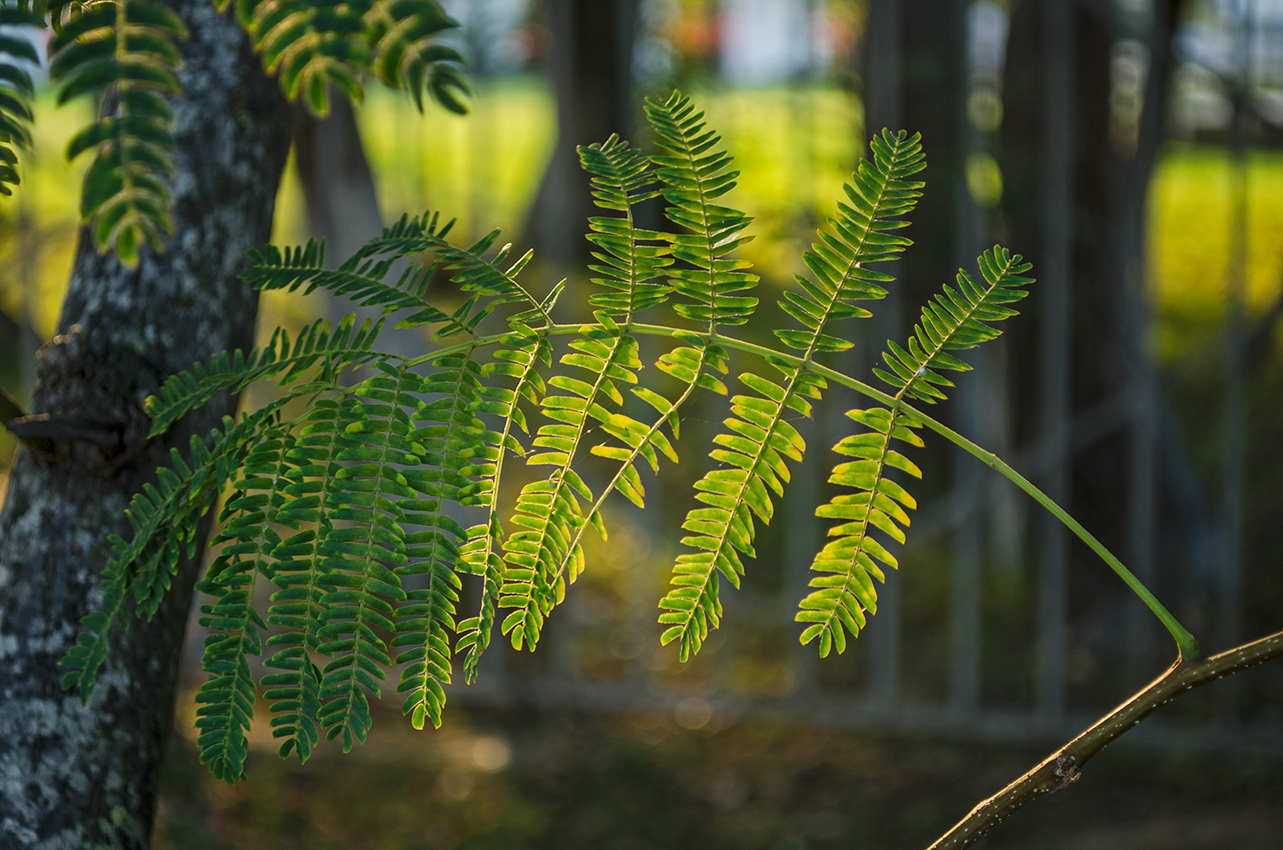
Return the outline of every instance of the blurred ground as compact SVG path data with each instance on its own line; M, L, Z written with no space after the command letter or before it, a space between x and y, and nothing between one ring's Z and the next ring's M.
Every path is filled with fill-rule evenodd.
M249 781L232 787L217 782L199 766L191 739L175 733L166 762L156 837L156 850L276 850L459 850L707 848L911 850L925 847L974 805L1031 766L1049 747L990 746L867 734L856 735L751 723L683 729L667 716L610 716L542 711L527 707L485 710L451 705L442 730L417 733L390 712L378 716L369 743L346 756L327 745L305 766L278 758L264 732L248 761ZM1153 750L1119 743L1090 764L1083 778L1065 791L1026 806L977 846L991 850L1278 850L1283 822L1283 761L1246 755L1212 757Z

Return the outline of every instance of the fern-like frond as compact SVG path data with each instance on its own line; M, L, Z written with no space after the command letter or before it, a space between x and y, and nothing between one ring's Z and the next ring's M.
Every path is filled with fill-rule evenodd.
M30 149L31 144L30 127L33 121L32 105L34 87L29 68L40 65L39 56L20 28L31 26L44 26L42 16L25 3L11 4L0 5L0 195L12 195L11 187L21 184L16 148Z
M742 373L738 379L756 395L735 395L731 400L731 416L724 421L729 431L717 435L711 457L724 465L707 473L696 484L696 499L706 506L690 510L682 526L689 534L680 542L697 551L679 555L673 568L672 588L660 603L663 644L679 641L680 658L686 660L699 650L710 629L718 627L722 610L719 594L719 574L737 588L744 569L740 556L754 557L755 517L764 524L769 524L775 508L770 493L780 496L791 476L785 460L800 462L807 446L797 431L784 417L791 410L809 417L812 408L808 398L818 398L826 383L820 378L779 361L774 364L785 376L784 386L751 373Z
M260 290L312 291L322 289L360 305L379 308L386 316L406 309L413 312L398 322L399 329L441 324L434 338L474 333L480 322L502 303L523 302L547 325L551 323L547 313L552 305L532 297L516 279L533 254L529 251L506 267L512 246L503 246L490 258L485 257L500 234L495 230L468 248L459 248L446 240L454 221L438 226L439 216L428 211L419 217L403 216L336 269L324 268L324 245L312 239L307 245L282 250L272 245L250 253L254 265L242 277ZM433 262L407 265L394 284L387 280L396 263L406 256L423 254L446 267L454 284L475 296L449 315L426 302L428 286L436 266Z
M82 632L61 663L68 671L61 680L62 689L79 688L84 703L92 696L97 672L103 660L109 631L124 615L131 595L137 616L150 617L154 615L177 570L178 558L184 553L192 557L199 543L196 524L213 507L215 498L239 466L259 432L274 425L279 409L295 397L289 395L243 418L239 424L225 418L222 429L213 429L207 442L193 435L187 460L176 449L171 452L171 467L158 470L158 487L146 486L133 498L126 515L134 534L129 541L114 535L110 538L111 554L100 581L104 601L81 620Z
M304 427L287 455L291 467L285 473L289 480L283 490L289 501L277 510L277 521L301 530L276 545L273 581L279 589L270 597L267 622L278 631L267 639L267 646L282 647L264 662L264 667L284 671L264 675L262 682L272 715L273 737L281 739L280 755L294 751L304 763L320 740L321 672L311 658L321 654L320 630L325 622L325 589L321 579L335 570L323 560L320 545L334 528L325 509L332 499L332 490L340 469L338 456L342 446L337 437L344 423L339 422L341 401L332 397L315 400L304 421Z
M1025 297L1031 278L1021 276L1031 266L998 245L978 258L983 284L960 269L956 288L946 285L943 292L927 305L906 349L891 342L883 358L890 370L875 369L875 373L894 389L896 407L851 411L848 416L871 430L844 438L834 450L855 460L837 465L829 481L858 491L839 495L817 510L818 516L842 521L828 532L832 539L814 559L811 569L820 574L809 583L814 590L801 601L797 621L807 624L800 638L804 644L819 638L819 652L824 657L835 647L844 652L847 633L856 636L865 623L865 612L876 612L876 589L872 579L884 580L883 567L897 568L897 560L872 533L875 529L899 544L904 542L909 520L907 512L917 506L911 495L887 476L892 468L919 478L921 473L909 459L893 448L893 439L918 447L922 440L910 430L918 424L898 403L910 399L931 403L945 397L940 387L953 386L938 370L966 370L971 367L948 352L967 350L1000 334L990 323L1016 315L1010 305Z
M197 590L213 598L211 603L201 606L200 626L213 630L205 642L201 668L211 675L197 693L197 725L201 762L208 765L214 776L230 783L242 778L247 749L246 733L252 720L255 684L247 657L260 655L267 624L254 606L255 587L260 576L271 580L275 573L275 550L282 541L277 530L278 512L285 503L291 452L296 438L286 430L273 428L264 432L249 451L222 513L225 524L211 544L221 548Z
M581 165L591 176L592 193L597 205L606 210L622 212L623 216L599 216L590 218L588 240L601 250L592 255L599 263L589 265L589 270L602 277L592 277L592 282L615 291L590 295L589 302L595 308L604 310L626 323L639 311L663 302L671 291L669 286L656 282L664 269L672 264L669 247L659 232L636 228L634 220L635 205L660 195L649 161L613 134L605 143L578 147Z
M876 368L873 373L905 397L928 403L945 398L939 387L953 387L952 383L935 370L944 369L962 371L969 370L971 366L946 352L966 350L1000 335L1001 331L990 324L1018 314L1010 306L1028 295L1026 287L1034 279L1022 276L1032 266L1000 246L995 246L982 254L977 261L983 281L978 283L966 270L959 270L956 288L947 285L924 309L920 321L908 342L907 350L891 342L883 358L891 372Z
M577 532L586 521L606 535L598 511L583 512L582 500L592 506L595 496L573 467L587 429L594 424L608 426L615 414L607 406L618 409L624 401L617 384L637 384L636 372L642 368L635 339L625 333L603 310L596 314L603 327L587 330L570 344L572 351L562 356L559 363L580 370L586 379L556 374L547 381L553 389L539 401L544 415L551 422L539 428L526 464L552 467L549 477L527 484L520 493L511 523L519 529L510 534L504 545L505 572L499 607L513 609L502 622L502 629L517 649L536 646L544 618L563 597L567 583L574 581L582 570L582 550Z
M459 114L467 113L472 95L471 87L458 69L464 58L454 49L435 40L438 34L458 27L458 23L447 15L436 0L377 0L366 15L366 23L374 46L371 67L376 76L390 87L406 89L419 111L423 111L423 93L425 89L444 107Z
M103 580L104 600L65 659L65 682L89 698L112 625L132 605L139 617L154 614L184 552L194 553L199 519L230 482L212 565L202 582L202 623L212 630L202 662L210 677L198 694L201 759L228 782L242 777L256 688L250 657L270 648L261 683L281 752L307 760L323 739L342 738L345 751L366 738L387 672L399 666L402 708L416 728L440 725L456 652L471 683L497 623L516 649L536 646L546 618L584 567L583 537L590 525L606 536L602 512L614 492L645 508L648 473L676 460L682 408L698 389L728 396L729 348L760 354L769 369L736 374L741 385L710 454L717 467L701 478L660 616L663 643L678 643L683 661L696 652L723 615L719 583L739 584L759 523L767 523L806 447L795 425L827 388L817 357L850 347L833 323L865 315L892 278L875 268L910 244L900 233L923 185L911 178L924 167L918 136L883 131L845 188L847 196L804 257L809 274L779 303L792 322L773 349L721 334L721 327L747 323L758 301L748 292L758 279L732 253L747 240L748 216L719 203L738 174L690 102L678 94L646 106L663 152L648 161L615 137L578 149L602 214L591 218L594 323L575 327L551 319L565 280L536 298L518 278L532 255L515 256L493 231L466 248L447 241L451 226L432 213L399 219L335 269L325 269L323 244L259 251L246 278L261 290L325 291L460 343L413 360L377 351L380 322L309 325L294 338L281 330L261 349L217 356L166 382L147 406L157 434L219 392L237 392L254 380L279 381L282 397L180 455L130 506L133 540L115 539ZM848 414L862 429L841 441L831 481L848 489L816 512L839 521L813 564L815 575L797 618L825 655L863 628L916 503L889 471L920 475L899 444L918 446L919 414L906 405L944 398L947 371L968 368L956 354L993 337L1029 282L1020 258L996 247L980 258L980 282L964 272L930 304L906 346L891 344L877 376L893 388L893 404ZM452 24L431 0L362 0L357 5L299 0L242 0L237 8L285 85L320 109L331 82L355 97L363 69L418 92L458 57L431 41ZM120 50L165 52L128 29L136 0L94 0L58 12L67 69L117 60ZM663 194L680 235L637 228L636 206ZM674 291L683 297L675 310L697 328L638 323L636 312L658 306ZM448 273L466 296L450 313L430 303L430 280ZM665 337L673 346L644 374L635 333ZM506 518L513 455L535 472ZM459 610L464 574L481 579L480 601L467 613ZM280 408L302 397L309 406L296 419L282 422ZM0 57L0 131L11 80ZM588 455L604 476L591 488L579 471ZM265 612L255 608L255 588L267 581L273 589ZM339 380L354 365L371 375L353 387ZM480 331L500 305L506 332ZM357 27L346 53L336 48L346 27ZM121 44L100 44L122 19ZM156 97L155 91L125 89L121 97ZM552 338L569 340L553 365ZM640 381L655 372L666 376L653 388ZM626 389L642 403L625 406Z
M370 48L363 36L365 27L362 19L371 6L368 0L353 2L331 2L327 0L268 0L256 2L238 2L238 10L256 51L260 52L265 72L277 75L282 92L291 100L301 100L314 115L325 117L329 111L329 87L333 86L356 104L364 96L360 76L369 63Z
M397 691L407 693L403 703L403 713L409 714L414 728L423 729L427 720L439 728L446 697L443 686L451 682L451 642L456 629L455 615L461 581L453 568L458 556L458 541L466 539L466 531L453 520L445 516L431 532L450 542L452 558L431 558L415 564L414 574L427 574L428 587L407 592L407 601L398 611L401 621L397 623L398 633L390 645L403 650L397 657L397 663L408 663Z
M459 622L455 652L465 653L464 666L466 682L475 681L479 660L489 644L505 571L504 562L498 550L505 535L499 518L498 491L505 461L510 453L525 457L525 450L516 437L516 430L529 434L526 417L520 405L522 400L537 407L547 388L539 369L550 365L550 348L544 333L515 333L506 340L512 346L499 349L483 370L484 383L478 388L478 397L472 406L472 413L497 418L501 429L493 443L494 461L487 474L480 478L475 493L469 494L469 503L485 506L488 512L486 521L467 529L466 543L460 549L460 562L465 571L482 579L481 598L476 614ZM511 386L500 386L490 381L501 375Z
M324 243L313 239L304 246L281 249L273 245L248 252L253 266L240 276L260 291L283 290L292 292L300 290L306 295L320 288L336 297L342 297L360 306L378 307L385 316L401 310L414 310L416 314L407 319L408 327L447 321L446 315L426 302L425 297L432 267L411 265L404 269L396 283L386 282L394 264L409 251L374 256L363 250L336 269L325 268Z
M332 428L339 464L324 507L329 526L318 548L324 573L318 580L323 588L324 624L319 631L320 652L332 658L322 670L320 724L329 740L342 734L344 751L365 740L371 722L367 692L379 696L384 667L392 665L383 632L394 632L394 606L407 598L395 569L407 563L405 515L398 502L417 497L409 479L421 461L422 450L411 437L411 415L420 378L402 368L379 363L379 373L361 383L342 402Z
M730 253L752 238L741 234L752 220L742 212L714 202L732 189L739 172L730 170L731 156L716 148L721 137L706 127L702 116L685 96L675 92L665 100L648 98L645 109L663 153L653 157L668 205L665 215L691 233L670 235L673 257L687 265L668 270L673 290L696 303L675 305L678 314L706 325L711 332L719 325L740 325L746 323L759 301L755 297L739 294L756 286L757 276L745 271L748 262L729 258Z
M815 279L795 276L801 291L788 291L779 303L782 309L801 324L805 330L783 329L774 331L784 344L804 352L807 357L818 351L840 351L851 347L852 341L826 332L833 321L872 315L859 302L884 298L887 292L883 285L894 280L890 275L869 268L871 264L895 259L911 241L893 232L909 225L907 218L920 194L924 183L907 179L925 167L919 136L885 130L870 141L872 160L861 159L851 180L843 188L851 204L839 203L838 211L803 258Z
M417 729L423 729L426 720L439 727L445 699L443 687L451 681L451 645L456 628L456 608L460 586L460 548L468 533L446 511L448 504L466 504L476 496L476 479L493 473L497 439L474 413L480 385L481 367L466 352L433 361L434 372L422 381L416 392L433 398L417 409L412 437L423 449L422 466L408 477L420 498L400 502L405 522L422 528L406 536L408 562L394 570L399 577L426 576L428 586L408 591L406 602L398 610L397 634L391 645L401 650L395 663L405 665L397 691L405 695L402 708Z
M173 375L158 389L158 395L147 398L145 409L153 420L149 437L164 433L176 420L222 391L238 392L256 381L275 377L283 387L314 366L320 365L316 379L318 388L331 384L342 370L387 357L370 350L383 324L366 322L354 332L355 316L349 313L331 332L329 320L320 320L304 328L292 343L286 330L277 328L267 346L254 349L247 355L238 349L231 353L221 352L212 357L207 365L198 363L189 371ZM304 386L295 391L307 391Z
M110 108L68 142L67 157L70 161L90 150L95 158L86 174L81 204L81 217L92 221L93 242L102 252L113 246L122 260L133 264L143 243L161 252L164 236L172 230L168 178L173 172L172 116L164 97L180 90L175 72L182 62L174 43L186 35L185 26L173 12L145 0L101 0L68 5L51 43L50 77L59 83L59 104L86 94L104 96Z

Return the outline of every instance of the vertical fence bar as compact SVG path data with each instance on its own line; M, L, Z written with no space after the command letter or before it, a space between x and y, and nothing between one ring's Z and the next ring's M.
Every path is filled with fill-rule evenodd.
M821 483L821 465L830 461L827 429L821 426L823 420L801 419L794 424L807 444L807 456L794 474L782 512L787 529L783 559L784 574L779 602L780 615L783 622L792 623L799 602L807 594L812 556L822 547L820 524L815 515L815 507L820 503ZM815 643L803 646L796 638L798 628L789 628L790 652L789 664L793 678L792 695L805 697L818 693L818 658Z
M866 42L868 46L865 99L866 125L870 134L884 127L899 129L902 120L901 45L901 7L898 0L870 0ZM871 650L870 699L882 711L892 711L899 697L900 615L900 584L898 571L888 569L885 583L879 591L877 615L871 619L868 631ZM876 332L870 335L869 360L876 358L880 347L879 341L890 335L898 336L902 325L899 289L892 285L889 295L875 316ZM899 273L897 267L886 271L894 275Z
M1025 551L1027 503L1022 492L1002 476L990 475L986 477L986 495L989 508L988 523L988 553L994 568L1008 579L1020 570ZM1008 342L1000 338L987 346L986 362L988 370L986 385L987 392L986 407L980 412L984 421L983 430L995 452L1004 458L1014 455L1015 406L1009 389L1010 375Z
M1242 631L1242 544L1247 427L1246 346L1246 298L1248 202L1248 131L1251 76L1249 55L1252 24L1251 3L1241 0L1236 7L1236 55L1238 76L1233 85L1234 118L1230 138L1230 208L1224 352L1225 377L1221 416L1221 505L1225 530L1217 591L1217 648L1227 648L1239 642ZM1236 720L1241 685L1236 679L1221 689L1220 706L1223 718L1232 724Z
M953 452L953 499L960 499L967 507L955 532L951 572L949 706L960 715L974 713L980 704L981 648L980 619L984 468L962 452ZM967 105L974 84L968 49L970 0L951 0L950 7L954 35L950 47L953 67L965 69L963 78L953 82L953 128L958 140L960 172L952 184L955 200L955 265L973 271L974 259L981 249L986 236L982 209L971 194L965 171L969 160L981 150L980 133L968 117ZM963 431L988 445L987 434L982 433L982 409L988 401L986 387L989 377L987 345L970 353L967 359L976 370L959 383L957 394L958 422Z
M1118 298L1123 341L1129 376L1124 392L1127 400L1129 453L1128 462L1127 540L1126 549L1130 567L1139 580L1154 590L1157 568L1154 555L1158 502L1157 422L1160 401L1154 366L1145 341L1151 318L1146 282L1145 228L1147 216L1146 185L1152 174L1152 162L1142 160L1156 146L1167 88L1163 79L1168 60L1170 15L1176 12L1166 4L1157 4L1147 27L1151 59L1142 91L1141 111L1136 128L1136 149L1116 182L1115 201L1125 213L1114 242L1123 284ZM1130 599L1124 624L1129 678L1136 683L1148 680L1154 673L1156 625L1151 613L1136 599Z
M1157 394L1151 367L1143 349L1138 354L1135 364L1135 375L1130 385L1132 411L1131 440L1128 475L1130 482L1128 505L1128 552L1130 567L1139 580L1153 589L1156 573L1153 555L1156 513L1157 477L1156 444L1155 439ZM1155 623L1151 613L1134 598L1128 610L1126 637L1129 653L1130 675L1133 680L1143 680L1152 675ZM1140 320L1131 324L1136 330L1145 327ZM1142 312L1137 304L1135 312Z
M1067 496L1070 460L1069 438L1071 346L1070 309L1072 225L1072 175L1074 22L1072 4L1059 0L1043 0L1042 43L1047 58L1043 112L1044 169L1042 190L1043 218L1040 331L1040 408L1042 440L1048 460L1043 485L1050 497L1063 504ZM1063 528L1055 518L1044 512L1041 516L1041 546L1039 571L1037 703L1039 711L1050 718L1061 717L1065 709L1066 597L1067 539Z
M954 465L956 483L951 498L961 499L966 506L954 536L954 550L952 562L950 633L949 707L961 715L977 711L980 703L981 647L980 627L982 519L984 514L982 468L971 456L956 451ZM961 408L960 424L965 433L973 434L983 441L985 435L978 433L979 411L984 395L982 387L976 386L987 372L982 361L988 359L978 352L970 358L980 374L960 387L958 395Z

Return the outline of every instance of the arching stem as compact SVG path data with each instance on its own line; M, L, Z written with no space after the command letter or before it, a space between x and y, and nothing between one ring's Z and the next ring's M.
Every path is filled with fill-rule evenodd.
M850 388L880 403L900 409L1002 475L1026 493L1059 520L1103 560L1143 602L1168 631L1177 644L1181 662L1190 663L1202 659L1198 642L1139 579L1105 546L1057 503L999 457L978 445L942 423L886 393L836 370L818 364L803 357L718 333L699 335L709 342L743 352L787 362ZM664 326L633 322L629 327L630 332L671 339L690 339L691 331ZM563 324L557 323L545 329L548 336L578 334L597 325L579 323ZM457 348L462 349L470 343L439 350L413 361L410 365L436 358ZM478 346L499 344L508 334L497 334L475 341Z

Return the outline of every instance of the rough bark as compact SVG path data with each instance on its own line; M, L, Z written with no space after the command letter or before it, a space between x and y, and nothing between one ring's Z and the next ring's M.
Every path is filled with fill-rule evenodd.
M27 433L35 447L19 451L0 522L0 783L0 846L7 848L147 847L153 819L158 765L170 724L179 655L200 555L182 563L172 591L151 622L132 621L128 632L117 631L89 707L81 707L79 694L60 691L58 662L77 635L79 620L94 604L109 533L129 534L122 512L130 498L193 432L204 433L234 408L234 399L223 398L191 416L163 438L148 441L142 402L170 374L219 350L251 345L257 298L238 278L246 251L269 238L274 200L289 141L289 113L274 83L265 78L234 18L216 14L208 0L174 0L172 7L186 20L192 35L184 45L183 94L173 102L179 153L173 187L175 232L163 256L145 255L133 270L96 253L83 234L56 336L41 352L33 403Z

